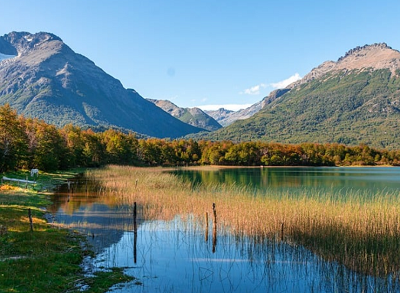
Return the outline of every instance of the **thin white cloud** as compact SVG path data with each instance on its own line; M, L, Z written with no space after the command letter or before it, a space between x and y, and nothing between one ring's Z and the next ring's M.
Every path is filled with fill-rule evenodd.
M241 94L256 95L260 94L260 89L263 88L267 87L267 85L263 83L262 82L261 84L254 86L250 88L246 89L242 92L239 93Z
M271 83L270 85L275 89L281 89L286 87L290 84L301 79L301 76L297 73L295 73L295 74L284 80L280 81L276 83Z
M217 110L221 108L223 108L229 110L236 111L247 108L253 105L254 104L221 104L217 105L209 105L195 106L203 110Z
M272 87L274 89L279 89L287 87L290 84L296 81L301 79L301 77L299 73L295 73L295 74L284 80L274 83L267 84L263 83L254 86L244 90L244 91L239 92L239 94L254 95L259 95L262 88Z

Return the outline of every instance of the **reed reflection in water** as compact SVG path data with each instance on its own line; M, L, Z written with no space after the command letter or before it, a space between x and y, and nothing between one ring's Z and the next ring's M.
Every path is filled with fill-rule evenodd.
M137 285L136 281L116 286L109 292L270 292L390 292L399 288L398 282L360 275L334 263L326 262L302 247L268 240L258 243L247 237L233 237L229 233L219 234L215 254L211 242L204 239L204 233L199 226L182 220L179 216L170 222L160 221L143 222L138 231L137 248L138 257L136 265L134 261L134 232L126 231L120 241L106 249L97 259L96 266L101 267L122 267L126 269L126 273L140 280L141 285ZM193 226L188 230L188 224Z

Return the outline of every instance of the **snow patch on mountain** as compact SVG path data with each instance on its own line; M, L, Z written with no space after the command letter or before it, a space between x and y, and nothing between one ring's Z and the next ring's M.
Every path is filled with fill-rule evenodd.
M8 55L0 53L0 61L16 57L16 55Z

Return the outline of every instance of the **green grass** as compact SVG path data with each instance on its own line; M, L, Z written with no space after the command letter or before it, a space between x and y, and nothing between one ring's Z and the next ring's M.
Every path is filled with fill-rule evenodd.
M117 283L124 282L132 279L117 269L107 272L100 272L93 277L89 278L84 277L80 265L84 256L92 253L86 246L84 237L72 231L53 228L44 220L44 212L43 207L47 206L50 202L45 193L38 193L37 190L45 187L49 190L62 181L76 174L78 170L70 172L61 172L40 174L36 185L27 188L19 186L2 184L0 193L0 292L78 292L76 284L83 283L91 286L86 292L104 292L111 286ZM16 172L4 174L8 177L25 179L26 172ZM32 213L34 231L31 233L27 209L31 209Z

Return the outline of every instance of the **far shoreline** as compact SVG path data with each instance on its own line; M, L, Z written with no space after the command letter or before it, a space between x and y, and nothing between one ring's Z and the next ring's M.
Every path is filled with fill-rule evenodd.
M237 166L215 165L200 165L198 166L154 166L150 167L144 166L131 166L132 168L149 169L157 170L162 171L184 170L195 171L215 171L227 169L263 169L282 168L280 169L289 168L297 169L304 168L390 168L395 168L400 166L386 165L360 165L338 166L309 166L305 165L293 166L265 166L261 165L259 166Z

